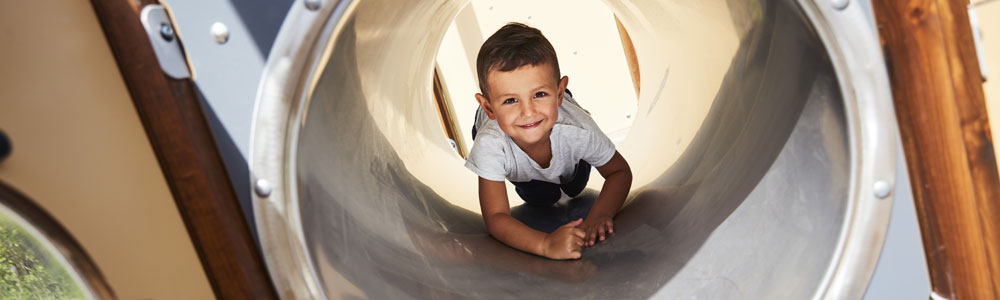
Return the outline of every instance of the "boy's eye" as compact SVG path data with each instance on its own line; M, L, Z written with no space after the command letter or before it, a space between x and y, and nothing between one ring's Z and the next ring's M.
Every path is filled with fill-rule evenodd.
M536 92L534 96L535 98L539 98L544 97L548 95L546 92Z
M512 98L508 98L503 101L503 104L511 104L516 102L516 99Z

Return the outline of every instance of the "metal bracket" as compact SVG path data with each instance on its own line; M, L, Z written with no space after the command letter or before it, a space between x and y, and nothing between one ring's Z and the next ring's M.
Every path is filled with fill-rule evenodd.
M974 39L974 42L980 69L982 81L986 82L988 76L985 54L982 48L982 30L979 24L978 15L975 9L976 4L969 4L967 7L968 11L968 15Z
M929 299L932 300L949 300L949 299L933 291L930 292Z
M191 77L186 59L175 30L170 18L164 6L156 4L147 5L142 9L140 17L141 21L153 48L160 66L163 71L169 76L176 79L183 79Z

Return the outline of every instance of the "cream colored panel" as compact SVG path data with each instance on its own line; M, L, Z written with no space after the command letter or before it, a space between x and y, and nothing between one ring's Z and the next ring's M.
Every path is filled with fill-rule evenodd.
M977 6L976 10L982 31L983 35L983 45L982 49L985 53L986 67L989 72L989 80L983 84L987 104L988 114L991 124L992 137L994 145L994 150L998 155L998 165L1000 165L1000 125L1000 1L978 1L981 5Z
M89 1L0 1L0 130L6 131L13 143L13 153L0 167L0 179L9 183L36 201L68 229L94 260L120 299L210 299L214 296L154 155Z

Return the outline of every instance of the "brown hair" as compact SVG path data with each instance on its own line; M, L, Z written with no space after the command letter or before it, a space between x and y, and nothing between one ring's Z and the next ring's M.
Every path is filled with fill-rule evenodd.
M488 98L488 90L487 77L489 72L495 70L503 72L508 72L526 65L535 66L546 63L551 63L557 82L560 77L559 67L555 51L551 44L538 29L520 23L512 22L504 26L487 39L481 47L477 59L477 73L482 94Z

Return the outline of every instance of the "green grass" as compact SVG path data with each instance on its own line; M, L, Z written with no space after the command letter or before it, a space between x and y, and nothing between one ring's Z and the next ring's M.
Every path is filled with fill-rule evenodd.
M53 254L45 250L41 243L27 231L5 216L0 215L0 299L85 299L82 291L75 283L67 271L59 262Z

